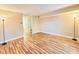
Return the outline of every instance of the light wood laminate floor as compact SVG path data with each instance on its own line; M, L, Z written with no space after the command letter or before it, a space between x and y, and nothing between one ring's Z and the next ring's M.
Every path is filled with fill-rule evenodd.
M75 54L73 53L79 53L79 43L76 41L74 41L70 39L66 38L53 35L45 34L47 33L43 33L39 32L41 33L37 33L33 35L29 40L28 38L26 43L25 44L23 38L18 39L8 42L7 45L2 46L1 44L0 47L0 54L64 54L67 53L65 54L71 53Z

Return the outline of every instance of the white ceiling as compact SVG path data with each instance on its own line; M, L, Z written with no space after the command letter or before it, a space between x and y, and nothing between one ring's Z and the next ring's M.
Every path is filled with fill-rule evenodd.
M50 12L56 10L60 9L61 8L67 7L68 6L72 6L69 4L0 4L0 9L10 11L22 13L32 15L38 15Z

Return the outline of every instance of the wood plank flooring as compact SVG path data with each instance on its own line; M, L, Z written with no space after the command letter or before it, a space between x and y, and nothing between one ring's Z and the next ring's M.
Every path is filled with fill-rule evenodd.
M79 43L76 41L70 40L72 39L57 36L53 35L51 35L44 33L38 33L34 34L29 40L28 38L26 43L25 44L23 38L18 39L8 42L8 44L3 46L1 44L0 47L0 54L73 54L71 53L75 54L79 53Z

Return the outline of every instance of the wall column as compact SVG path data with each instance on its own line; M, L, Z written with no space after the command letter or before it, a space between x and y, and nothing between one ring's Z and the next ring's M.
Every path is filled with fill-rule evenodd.
M32 32L31 21L31 16L23 15L23 22L24 34L24 42L25 42L32 36Z

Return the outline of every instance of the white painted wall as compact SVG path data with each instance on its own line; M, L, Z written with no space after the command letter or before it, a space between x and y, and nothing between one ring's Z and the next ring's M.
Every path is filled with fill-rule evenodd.
M0 16L2 16L6 17L5 24L5 40L8 41L13 40L11 39L17 38L21 36L23 36L23 25L21 24L22 20L22 15L18 13L11 12L5 11L1 11L0 9ZM0 43L4 42L3 41L2 27L2 21L0 19Z
M67 37L73 37L74 30L73 27L74 29L73 24L73 13L71 12L72 13L67 13L53 16L49 16L45 17L40 16L40 28L41 28L40 32L43 32L51 34L59 35L62 36L60 35ZM79 17L78 19L79 15L77 15L76 22L76 37L79 38L79 30L78 32L79 26Z
M3 33L2 27L2 23L0 19L0 42L2 42L3 37L2 33Z
M32 16L32 32L33 34L41 31L39 30L41 29L40 26L40 20L38 16Z
M77 17L77 32L78 30L77 38L79 38L79 14Z
M10 17L6 19L5 26L5 34L6 40L13 39L14 38L18 38L19 36L23 36L23 25L21 23L22 19L22 15L15 15L17 16Z

